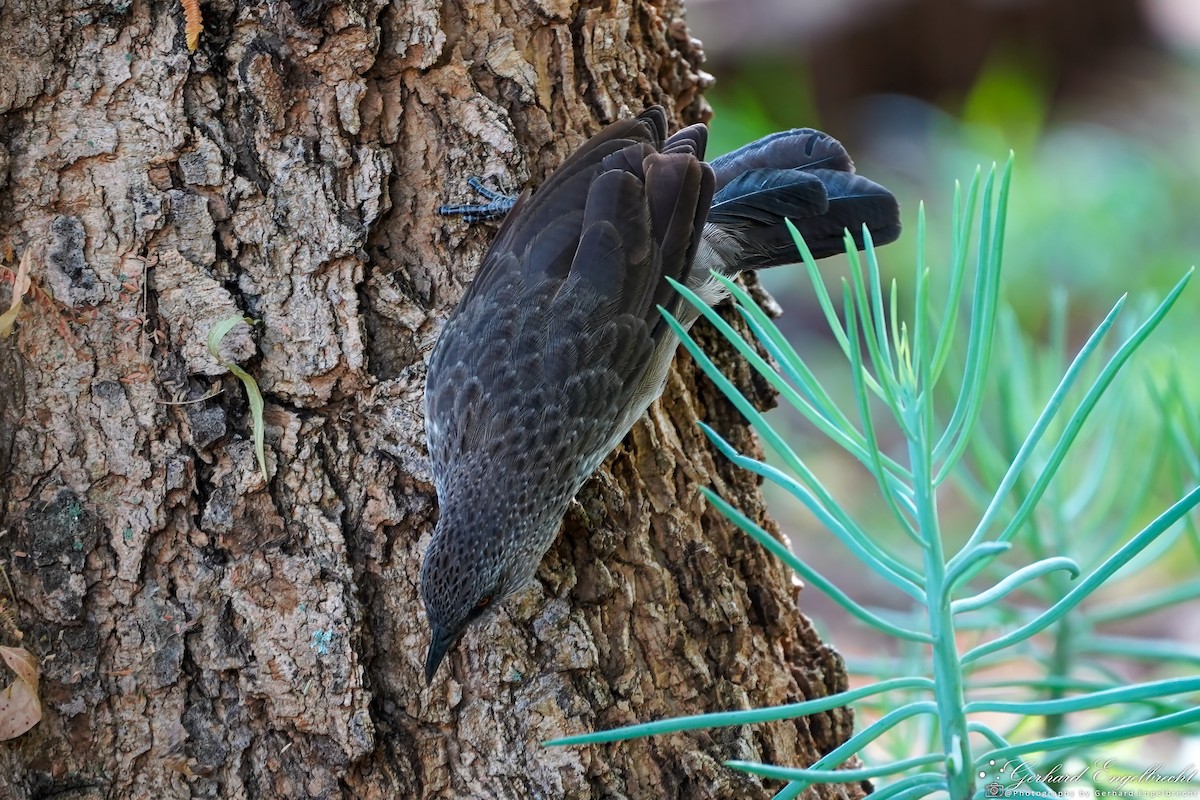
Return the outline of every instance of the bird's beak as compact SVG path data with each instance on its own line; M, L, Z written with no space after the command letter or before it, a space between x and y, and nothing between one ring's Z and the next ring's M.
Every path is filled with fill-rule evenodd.
M430 646L427 655L425 666L425 674L428 685L432 683L433 677L448 651L452 648L459 637L453 633L434 629Z

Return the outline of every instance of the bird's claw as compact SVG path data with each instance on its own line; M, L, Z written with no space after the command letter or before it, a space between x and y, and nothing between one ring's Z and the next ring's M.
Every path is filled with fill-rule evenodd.
M489 202L478 204L443 205L438 208L438 214L446 216L456 215L462 217L463 221L469 224L480 222L497 220L504 217L516 202L516 196L503 193L487 187L478 177L474 176L467 179L467 184L477 193L484 197Z

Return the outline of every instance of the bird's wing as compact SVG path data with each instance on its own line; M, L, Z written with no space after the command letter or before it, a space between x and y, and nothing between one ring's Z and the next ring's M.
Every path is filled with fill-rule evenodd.
M426 398L430 446L435 465L504 442L520 447L511 437L533 437L567 453L545 453L561 469L577 455L591 458L621 423L664 329L655 305L673 297L663 276L682 279L697 245L713 190L713 172L702 162L703 134L681 132L672 139L673 152L659 153L665 121L661 109L651 109L635 119L612 125L574 154L534 195L514 209L488 255L486 284L474 286L447 324L431 359Z
M528 282L534 283L538 273L561 278L567 275L579 237L583 211L591 186L606 158L629 148L639 149L643 145L654 151L662 144L666 126L665 113L661 107L653 106L634 118L615 122L587 141L575 152L532 194L523 193L507 215L474 280L461 301L460 308L471 303L476 295L487 292L493 281L500 280L502 268L513 268L525 275ZM509 253L518 256L515 262L502 258Z

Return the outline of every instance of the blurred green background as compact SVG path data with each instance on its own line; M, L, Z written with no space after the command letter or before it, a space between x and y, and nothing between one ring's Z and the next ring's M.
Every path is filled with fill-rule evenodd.
M1004 293L1014 319L1035 347L1049 338L1054 298L1069 297L1065 331L1068 351L1078 347L1123 293L1131 293L1128 315L1144 319L1146 299L1160 300L1200 255L1200 0L688 0L688 26L704 45L713 76L710 154L721 154L772 131L801 126L820 127L845 143L862 173L891 188L900 199L906 230L912 234L920 201L926 202L932 277L948 251L953 182L968 183L976 167L1016 156L1004 265ZM1092 458L1112 459L1106 491L1120 492L1131 476L1147 470L1154 486L1127 515L1142 525L1200 479L1182 459L1165 458L1151 446L1171 409L1160 409L1145 386L1178 381L1184 398L1200 399L1193 365L1200 336L1200 285L1194 285L1113 386L1121 398L1089 425L1122 427L1120 449L1107 454L1081 446L1061 478L1063 496ZM848 409L852 394L844 359L832 340L802 268L780 268L759 276L784 310L780 325ZM868 575L796 502L768 490L774 513L797 552L841 587L868 603L902 610L906 598ZM895 534L875 491L856 464L794 414L780 408L772 418L843 504L887 539ZM805 592L800 603L844 654L875 653L880 644L871 633L858 635L836 606L814 592ZM1139 623L1136 633L1200 642L1200 606L1194 601ZM912 286L915 240L909 234L879 252L886 277ZM1031 387L1038 407L1016 411L1031 421L1061 375L1038 364L1032 352L999 354L1047 373ZM1156 568L1159 581L1196 573L1197 554L1182 542ZM831 259L821 264L831 290L847 272L844 259ZM1108 587L1109 603L1137 593L1145 578ZM990 426L1010 400L999 385L984 420ZM953 498L946 537L955 542L970 531L954 531ZM963 509L964 528L978 513Z

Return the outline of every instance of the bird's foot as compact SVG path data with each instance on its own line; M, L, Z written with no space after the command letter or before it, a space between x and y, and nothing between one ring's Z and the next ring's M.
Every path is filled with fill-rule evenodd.
M479 222L497 220L504 217L516 202L516 196L503 193L492 189L484 185L478 177L473 176L467 179L467 184L489 202L478 204L443 205L438 208L438 214L447 216L454 215L461 216L464 222L471 224Z

